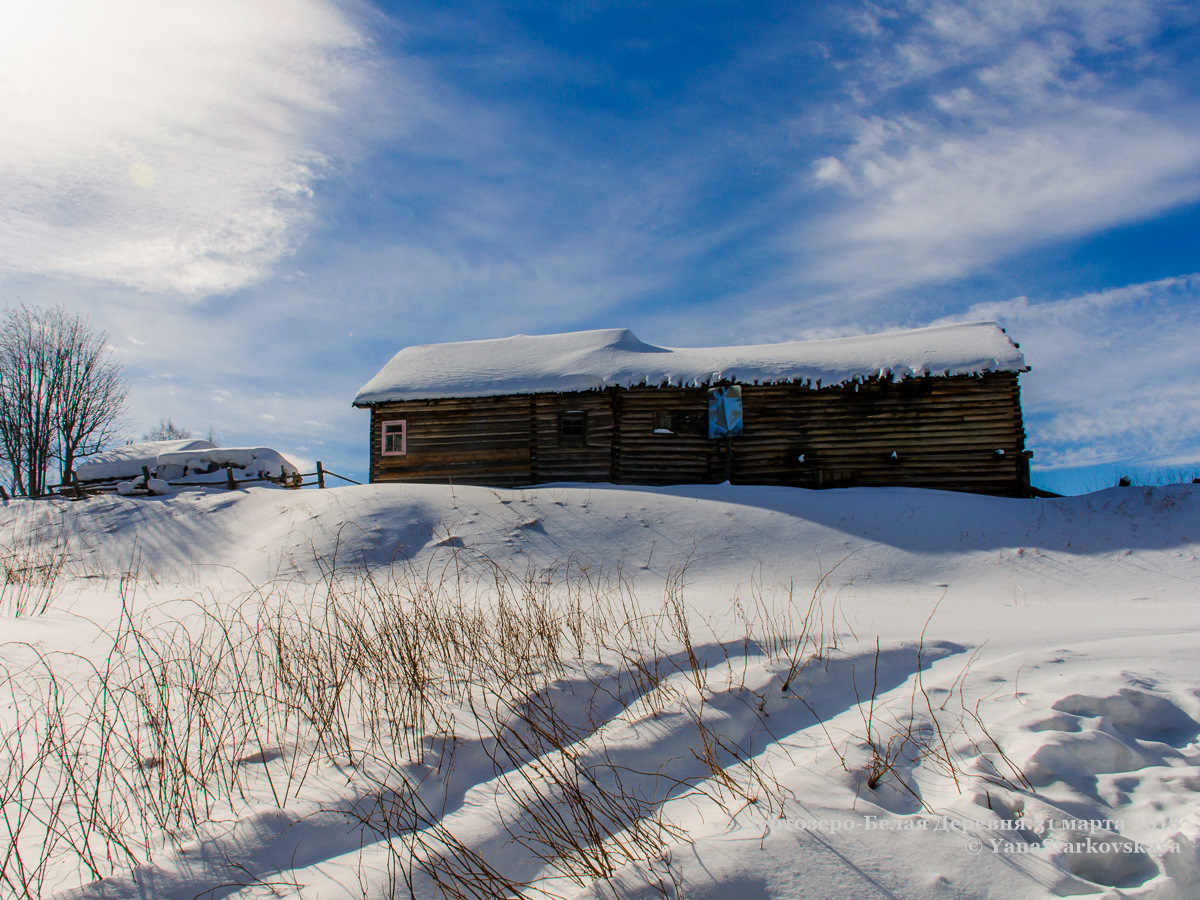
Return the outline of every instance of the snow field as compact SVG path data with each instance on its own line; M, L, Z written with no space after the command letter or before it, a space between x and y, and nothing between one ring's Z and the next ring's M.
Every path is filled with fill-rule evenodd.
M13 572L47 546L65 559L58 574L8 580L45 612L12 617L14 593L0 596L5 827L19 826L20 864L5 856L4 895L196 897L496 896L625 897L1032 897L1078 895L1180 898L1197 894L1200 771L1195 534L1200 534L1195 487L1127 489L1059 501L1012 501L911 490L812 492L726 487L650 490L565 487L526 491L366 487L302 493L271 489L65 504L10 504L0 522Z

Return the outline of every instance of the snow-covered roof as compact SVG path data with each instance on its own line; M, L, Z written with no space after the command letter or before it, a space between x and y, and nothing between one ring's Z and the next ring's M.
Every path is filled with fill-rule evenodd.
M1028 370L1022 353L995 322L979 322L825 340L711 348L663 348L644 343L625 328L414 346L402 349L358 392L353 404L360 406L389 401L578 391L641 385L701 386L726 380L745 384L795 382L818 388L876 376L898 379L928 375L955 375Z
M299 469L274 449L261 447L223 448L211 447L207 449L182 449L178 451L160 454L158 458L158 477L172 483L185 482L218 482L226 479L225 468L232 467L234 480L253 480L299 474Z
M113 448L97 453L78 463L75 468L77 476L81 481L93 481L135 477L141 474L143 466L152 469L156 466L159 454L182 451L210 449L216 447L214 443L200 439L177 439L179 440L144 441Z

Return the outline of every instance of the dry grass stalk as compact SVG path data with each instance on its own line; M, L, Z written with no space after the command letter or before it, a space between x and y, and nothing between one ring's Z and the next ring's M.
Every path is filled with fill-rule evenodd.
M714 697L736 698L765 718L766 695L748 691L733 657L755 645L781 664L786 691L813 660L826 660L839 639L824 597L832 569L821 577L804 608L759 598L740 642L696 645L685 596L685 567L670 571L661 605L645 610L621 569L605 571L569 560L549 571L515 571L453 545L420 568L407 563L380 570L325 564L318 585L264 584L233 605L201 598L165 622L133 613L139 573L122 578L123 613L114 630L112 653L71 691L56 672L83 666L79 658L46 659L0 680L15 707L39 711L2 731L3 817L9 848L0 858L0 883L11 897L37 897L55 865L67 859L89 878L148 859L166 841L198 835L216 818L233 818L266 791L280 809L297 801L322 758L344 764L374 802L356 818L365 835L388 841L394 892L460 898L548 895L546 879L565 878L582 885L641 867L664 895L681 893L669 852L687 836L662 816L666 801L699 792L729 812L751 803L781 805L781 787L756 759L751 738L741 745L717 726L708 709ZM532 883L513 878L456 837L445 817L427 807L410 773L440 747L436 764L447 776L463 729L478 737L491 759L499 792L512 812L509 834L547 873ZM692 746L654 771L638 771L610 748L606 734L615 721L671 712L691 722ZM876 683L864 715L880 764L871 781L894 775L901 752L954 745L947 731L886 733L875 710ZM553 698L568 683L583 702L565 710ZM935 707L921 684L918 692L935 718Z

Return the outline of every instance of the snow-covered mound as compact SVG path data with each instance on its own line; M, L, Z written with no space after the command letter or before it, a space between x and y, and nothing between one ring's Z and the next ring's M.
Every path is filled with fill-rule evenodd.
M77 478L84 483L118 482L118 492L125 496L144 489L157 494L167 493L172 485L205 484L227 484L232 477L233 482L282 481L299 483L300 473L298 468L273 449L260 447L220 448L208 441L188 439L134 443L98 454L76 467ZM150 471L151 477L148 484L143 469Z
M159 813L174 837L138 850L136 871L123 858L97 883L68 851L82 832L62 827L62 860L46 867L41 894L77 897L376 897L437 895L436 880L463 896L765 898L826 897L1031 898L1053 896L1200 897L1200 486L1117 488L1078 498L1017 500L907 489L825 491L724 485L650 489L563 485L516 491L419 485L376 485L317 491L187 492L151 500L104 496L77 503L12 501L0 513L11 560L35 546L67 548L70 557L42 615L3 619L1 728L24 728L22 748L69 745L76 783L94 769L101 745L116 760L125 733L136 735L137 756L114 768L107 784L140 785L139 805L103 807L113 822ZM39 715L57 703L105 717L111 728L87 731L81 715L61 720L85 738L38 744ZM17 594L45 589L22 574L0 599L6 617ZM33 824L26 826L22 860L37 861ZM97 684L132 685L97 703ZM57 690L34 676L53 667ZM217 736L187 756L197 734Z
M235 481L276 480L285 477L291 479L299 477L299 469L275 450L268 448L211 448L193 449L187 448L159 454L156 475L162 481L179 484L221 483L227 480L230 471Z
M402 349L360 390L353 403L361 405L387 401L592 390L639 385L701 386L724 380L759 384L786 382L804 383L815 388L878 376L898 380L926 375L955 375L1027 370L1023 355L995 322L937 326L889 333L816 341L713 348L664 348L644 343L626 328L413 346Z
M143 467L153 470L157 466L159 456L164 453L205 450L215 448L215 444L206 440L196 439L180 439L178 440L146 441L133 443L100 452L78 463L75 468L78 479L83 482L108 481L133 478L142 475Z

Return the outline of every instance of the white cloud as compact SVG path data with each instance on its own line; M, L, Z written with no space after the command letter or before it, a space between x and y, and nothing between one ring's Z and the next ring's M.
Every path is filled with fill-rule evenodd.
M1133 459L1145 465L1177 465L1200 462L1200 394L1196 390L1196 347L1200 346L1200 273L1088 294L1053 302L1033 302L1025 297L973 306L952 321L998 320L1020 344L1032 371L1021 376L1023 405L1030 445L1036 451L1035 463L1043 469L1090 465Z
M1079 44L1096 53L1141 46L1160 29L1165 14L1174 4L1160 0L918 0L905 6L918 16L912 36L900 44L901 56L917 53L940 69L1014 42L1024 36L1035 35L1054 40L1065 34L1075 34ZM928 73L931 64L927 61L920 72Z
M370 50L348 15L324 0L282 0L272 5L223 0L189 3L148 0L40 0L6 5L0 30L0 269L0 273L81 276L152 291L169 291L195 297L232 290L265 277L277 260L295 245L309 213L312 185L326 161L330 117L359 84Z
M841 151L815 160L806 178L827 197L827 211L799 225L792 237L806 283L851 289L862 296L958 277L1028 247L1139 220L1200 197L1200 128L1180 87L1172 87L1170 66L1147 48L1162 24L1161 3L991 1L916 4L917 16L905 18L904 39L893 44L884 33L860 61L863 74L846 93L852 99L841 126L849 136Z
M1140 219L1200 195L1200 129L1164 121L1127 108L1095 106L1055 120L1019 125L989 124L981 134L948 134L913 122L864 121L860 139L842 160L821 160L815 177L844 186L853 199L847 208L804 230L802 239L814 258L810 271L816 279L833 282L855 279L865 288L885 289L956 277L1028 246Z

